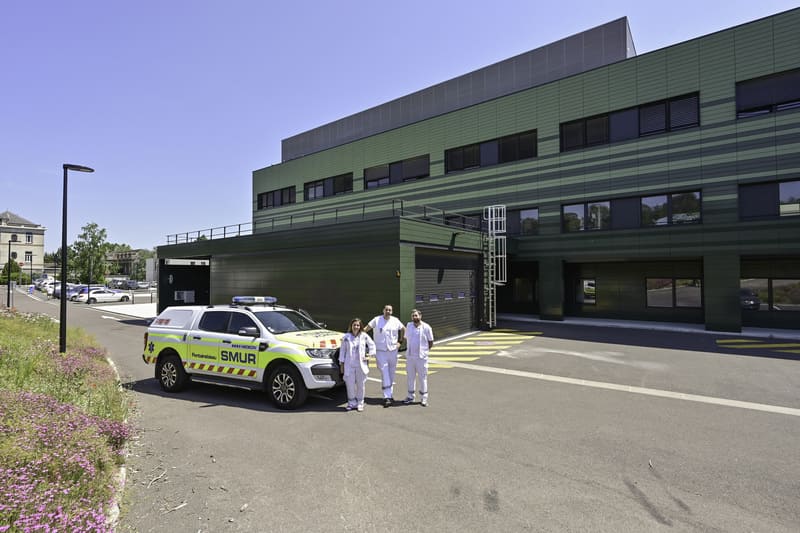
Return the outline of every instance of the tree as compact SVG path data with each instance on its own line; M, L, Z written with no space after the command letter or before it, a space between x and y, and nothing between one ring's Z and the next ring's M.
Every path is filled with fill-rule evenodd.
M73 243L71 255L74 261L74 270L82 282L90 283L104 282L106 270L106 262L105 258L110 245L106 241L107 233L105 229L92 222L82 227L77 240Z
M11 278L13 280L19 280L20 267L16 260L13 259L13 258L3 264L2 272L0 275L0 279L2 282L2 284L7 284L9 275L9 268L10 266Z

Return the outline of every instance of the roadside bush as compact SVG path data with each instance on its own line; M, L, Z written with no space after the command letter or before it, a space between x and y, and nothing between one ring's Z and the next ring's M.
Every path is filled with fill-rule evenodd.
M105 358L105 352L93 345L92 339L77 331L70 331L68 350L63 355L57 351L58 327L48 317L6 312L0 313L0 531L110 531L106 516L118 489L116 475L123 458L123 446L130 436L130 429L124 422L128 410L127 396L117 384L115 375Z

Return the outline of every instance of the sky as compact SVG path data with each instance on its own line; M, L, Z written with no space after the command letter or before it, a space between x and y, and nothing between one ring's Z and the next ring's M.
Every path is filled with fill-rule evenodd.
M166 244L167 235L250 222L252 217L252 172L280 162L281 140L288 137L627 15L638 55L799 6L797 2L770 0L631 1L427 0L296 0L289 2L261 0L138 0L132 3L103 0L0 0L0 207L46 228L45 250L51 252L60 247L63 163L94 167L95 173L69 173L67 241L71 244L86 224L94 222L107 231L107 241L147 249Z

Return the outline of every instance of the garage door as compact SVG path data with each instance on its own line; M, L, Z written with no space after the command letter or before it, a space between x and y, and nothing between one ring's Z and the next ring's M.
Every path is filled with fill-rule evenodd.
M479 255L473 254L441 251L418 248L416 252L415 299L415 307L423 313L423 320L431 324L436 338L443 338L477 329L479 312Z

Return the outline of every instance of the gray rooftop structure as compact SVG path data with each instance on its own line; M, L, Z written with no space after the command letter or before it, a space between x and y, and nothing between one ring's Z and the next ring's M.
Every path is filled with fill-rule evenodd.
M284 162L446 113L544 84L632 57L637 55L626 16L613 21L424 89L282 140L282 161Z

